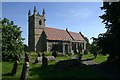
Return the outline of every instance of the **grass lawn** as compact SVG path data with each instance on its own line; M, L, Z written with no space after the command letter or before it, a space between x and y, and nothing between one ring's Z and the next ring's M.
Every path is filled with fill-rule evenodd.
M86 78L108 78L103 74L102 73L102 72L98 70L94 70L89 66L83 65L83 64L78 66L70 67L66 68L68 69L61 70L57 71L59 70L55 70L55 64L58 62L54 61L49 61L49 63L47 67L42 68L41 65L42 64L33 64L33 61L35 60L30 60L30 67L28 73L28 78L34 80L46 80L52 78L52 80L54 79L56 80L56 78L61 80L61 78L65 78L63 79L67 78L71 79L75 78L73 79L81 78L79 79ZM22 60L19 64L18 70L16 75L15 76L11 76L7 75L8 74L11 72L13 64L13 62L2 62L2 74L6 74L6 75L7 76L2 76L3 79L1 80L19 80L21 74L23 63L23 62ZM68 56L64 56L62 57L57 57L58 60L63 60L70 59L70 57ZM88 55L83 55L86 56ZM30 58L33 59L35 58Z
M93 61L99 63L105 62L107 59L107 57L110 55L105 55L107 56L99 54L97 56Z
M2 62L0 60L0 80L1 80L2 76Z
M101 63L106 61L108 56L110 55L106 55L98 54L96 58L94 58L94 55L89 53L88 54L84 55L86 54L83 54L82 58L86 59L84 60L89 59L93 59L91 60L97 63Z
M101 71L97 71L93 70L88 66L85 65L72 67L62 70L58 71L55 70L55 66L54 64L50 64L49 66L45 68L41 68L41 64L35 64L37 65L33 64L30 64L30 70L29 68L28 78L32 79L36 78L35 79L43 80L44 78L44 80L48 79L49 80L51 77L52 79L59 78L57 79L64 78L76 78L74 79L78 78L82 78L80 79L85 78L105 78L107 77L103 75ZM4 79L2 80L17 80L21 77L20 76L22 70L22 66L20 63L19 66L18 71L16 75L12 77L13 76L5 76L1 77ZM3 62L3 74L6 74L11 72L12 67L13 63L5 62Z

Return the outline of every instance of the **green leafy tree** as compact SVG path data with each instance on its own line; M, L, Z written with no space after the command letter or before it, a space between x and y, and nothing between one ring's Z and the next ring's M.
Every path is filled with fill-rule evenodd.
M2 61L1 56L2 58L2 21L0 17L0 63Z
M95 57L96 58L98 53L99 54L100 54L100 50L101 51L97 43L96 38L92 37L91 39L93 39L93 41L90 45L89 49L90 53L92 53Z
M22 41L24 40L21 36L22 31L20 31L20 27L17 27L17 25L14 25L13 21L9 21L8 19L4 18L2 21L2 59L4 60L8 60L12 59L13 60L15 56L16 55L17 55L22 53L24 49L23 48L23 42Z
M28 47L25 43L24 46L24 51L28 51Z
M89 52L90 46L89 39L86 37L84 37L84 38L86 42L86 48Z
M116 62L118 61L119 63L120 57L120 50L119 52L120 48L120 36L119 38L120 34L120 2L103 2L103 7L102 5L101 10L104 10L104 14L101 16L99 17L104 20L102 21L105 25L105 28L108 30L104 33L99 35L97 41L96 39L98 46L99 44L99 48L101 48L101 53L104 54L108 54L110 55L108 59L108 61L112 61Z

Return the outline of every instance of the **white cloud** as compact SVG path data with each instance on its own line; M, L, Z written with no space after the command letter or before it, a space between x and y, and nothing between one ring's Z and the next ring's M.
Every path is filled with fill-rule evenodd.
M92 15L93 11L86 8L81 8L83 9L74 9L66 10L63 14L62 12L62 16L61 13L56 13L57 16L67 17L72 18L74 17L75 19L75 17L84 18L82 19L87 18Z
M73 17L79 17L77 16L85 18L90 16L92 13L92 12L85 8L83 9L75 10L71 10L70 13Z

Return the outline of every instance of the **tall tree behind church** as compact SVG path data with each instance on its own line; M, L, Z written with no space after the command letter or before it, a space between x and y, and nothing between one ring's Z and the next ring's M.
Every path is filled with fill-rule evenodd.
M101 53L104 54L108 54L110 55L108 59L108 61L115 61L115 62L120 60L120 50L119 52L120 48L120 36L119 38L120 32L120 2L103 2L103 7L101 7L101 10L104 10L104 14L101 16L99 17L104 20L101 22L105 24L105 28L108 30L103 34L99 34L97 41L99 48L101 48Z

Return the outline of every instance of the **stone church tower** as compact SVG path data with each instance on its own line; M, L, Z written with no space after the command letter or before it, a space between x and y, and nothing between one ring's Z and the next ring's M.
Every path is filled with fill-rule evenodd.
M33 13L34 11L33 15L31 15L31 11L29 9L28 16L28 29L29 27L28 31L29 29L28 34L28 42L29 50L32 51L36 51L36 46L38 42L39 38L40 37L42 32L45 27L45 19L46 21L45 16L45 12L44 8L41 16L39 13L40 12L37 12L36 8L34 5L34 9Z

